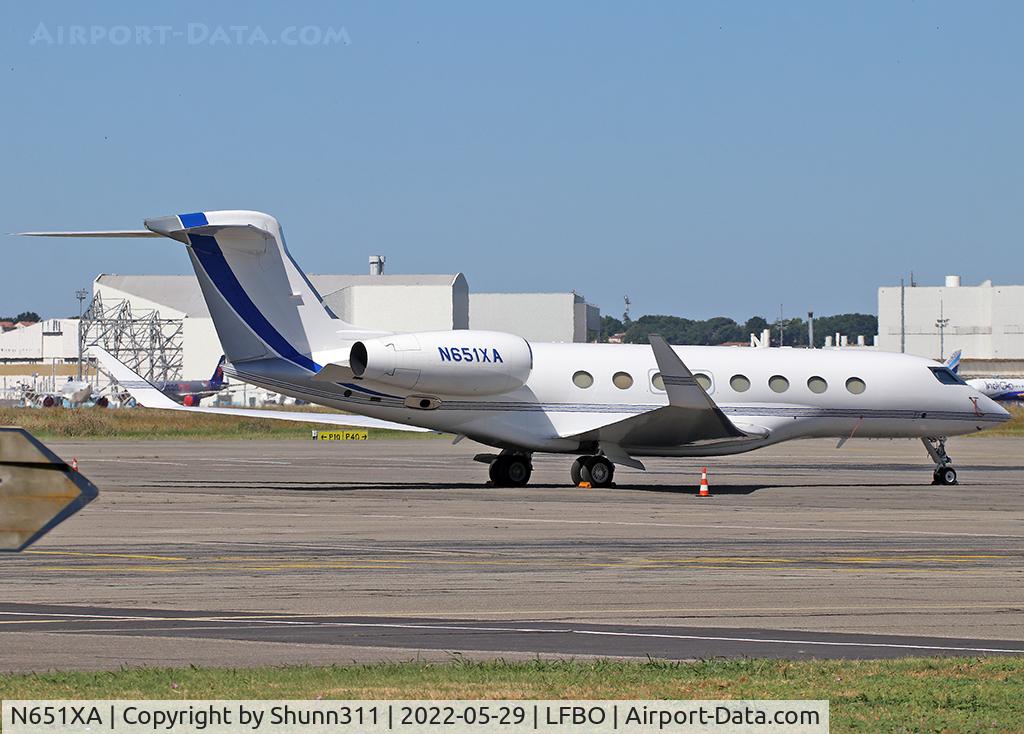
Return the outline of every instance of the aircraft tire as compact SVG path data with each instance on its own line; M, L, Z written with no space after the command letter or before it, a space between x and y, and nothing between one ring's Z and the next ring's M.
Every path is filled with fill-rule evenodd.
M516 455L502 455L491 462L489 470L489 478L494 487L521 487L527 485L532 475L532 465L528 457Z
M582 476L582 469L585 463L585 460L589 457L580 456L575 459L570 468L571 478L574 486L578 486L583 481Z
M505 470L506 456L497 456L489 465L489 478L492 485L496 487L500 487L505 486L505 478L506 474Z
M592 487L606 487L611 486L614 474L614 465L603 456L593 456L587 458L581 470L581 474L583 481L590 482Z
M933 477L933 484L948 486L957 484L957 471L952 467L947 466L945 467L940 467L935 470Z
M530 461L526 456L514 456L508 457L505 466L505 477L507 481L507 486L520 487L527 485L532 474L532 466Z

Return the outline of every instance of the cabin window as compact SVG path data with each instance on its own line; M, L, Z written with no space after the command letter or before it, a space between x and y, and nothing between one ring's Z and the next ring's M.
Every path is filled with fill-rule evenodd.
M819 394L826 392L828 385L826 380L819 376L812 376L807 381L807 385L809 390L814 393Z
M651 383L653 387L657 390L664 391L665 387L663 377L660 372L656 372L651 378Z
M955 373L951 371L948 367L943 366L941 367L929 367L930 370L939 382L946 385L966 385L967 383Z
M866 390L866 385L864 381L857 377L851 377L846 382L846 389L851 393L857 395L861 394Z
M790 385L789 381L786 377L779 375L774 375L769 379L768 383L771 390L777 393L782 393L788 390Z
M713 384L710 376L704 373L695 373L694 376L696 381L705 392L710 392Z
M575 372L572 378L573 383L578 387L584 389L592 386L594 381L593 376L588 372L580 370L580 371Z
M626 372L620 371L613 374L612 381L615 386L620 389L627 389L631 387L634 381L631 375Z
M730 385L734 391L741 393L747 391L751 385L750 379L741 374L733 375L730 380Z

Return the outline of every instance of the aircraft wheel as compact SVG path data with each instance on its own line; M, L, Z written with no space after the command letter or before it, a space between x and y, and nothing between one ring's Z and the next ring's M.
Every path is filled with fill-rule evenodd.
M489 465L489 478L492 485L497 487L505 485L504 479L505 475L505 463L506 457L500 456L491 461Z
M571 466L570 472L573 486L578 486L583 481L582 476L582 470L586 460L589 457L581 456L575 459Z
M957 472L953 467L945 466L936 469L933 476L933 483L939 485L944 485L948 486L957 484Z
M532 473L532 465L529 459L524 456L510 456L506 465L505 472L509 486L518 487L525 486L530 480Z
M611 485L614 474L614 465L603 456L588 457L581 470L581 474L583 481L590 482L592 487L607 487Z
M532 465L528 457L516 455L502 455L491 462L489 470L489 477L494 487L521 487L527 484L532 474Z

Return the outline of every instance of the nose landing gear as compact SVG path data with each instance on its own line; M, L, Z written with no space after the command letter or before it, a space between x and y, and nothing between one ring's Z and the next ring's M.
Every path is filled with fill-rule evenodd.
M952 465L952 461L945 449L946 437L938 438L922 438L922 442L931 457L936 462L936 467L933 473L933 485L957 485L957 473Z

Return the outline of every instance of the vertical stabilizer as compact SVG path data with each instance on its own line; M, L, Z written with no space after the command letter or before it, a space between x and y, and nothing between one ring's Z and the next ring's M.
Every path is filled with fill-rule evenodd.
M273 216L254 211L209 211L145 220L148 230L185 243L226 356L234 363L257 359L279 357L314 373L320 369L314 357L314 353L335 349L340 345L345 331L355 331L353 326L333 317L312 285L288 252L280 225Z

